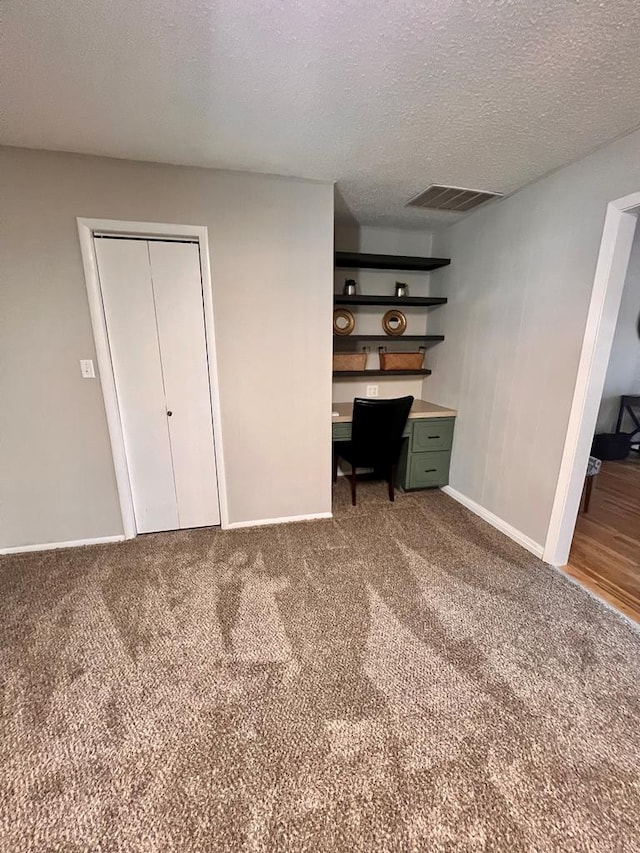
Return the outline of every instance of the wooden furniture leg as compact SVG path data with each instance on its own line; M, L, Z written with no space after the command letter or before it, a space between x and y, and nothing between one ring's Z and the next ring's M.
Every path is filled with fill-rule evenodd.
M351 485L351 495L352 505L356 507L356 466L352 465L350 477Z
M397 465L393 464L390 469L389 482L389 500L394 503L395 500L395 483L396 479Z
M586 515L589 510L590 503L593 487L593 482L595 478L595 475L586 478L585 489L585 495L584 500L583 511Z
M621 432L621 427L624 415L625 409L625 398L623 395L620 400L618 415L616 423L615 432L617 434Z
M335 484L337 483L338 469L338 455L334 445L332 448L332 453L333 475L333 483Z

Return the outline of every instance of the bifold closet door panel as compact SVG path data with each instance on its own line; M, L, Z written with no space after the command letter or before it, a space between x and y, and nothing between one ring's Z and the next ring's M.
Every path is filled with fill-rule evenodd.
M157 330L147 241L138 240L96 238L95 243L108 335L123 433L137 529L139 533L176 529L179 524Z
M180 528L220 524L220 518L212 420L199 250L197 244L175 242L149 241L149 251L167 409L173 414L168 418Z

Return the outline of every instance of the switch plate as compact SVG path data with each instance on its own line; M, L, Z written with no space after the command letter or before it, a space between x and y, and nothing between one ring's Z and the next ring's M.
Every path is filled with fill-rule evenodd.
M86 379L91 378L95 378L95 373L93 361L90 359L82 359L80 361L81 373L82 377Z
M373 398L378 397L378 391L379 385L366 385L366 394L367 398Z

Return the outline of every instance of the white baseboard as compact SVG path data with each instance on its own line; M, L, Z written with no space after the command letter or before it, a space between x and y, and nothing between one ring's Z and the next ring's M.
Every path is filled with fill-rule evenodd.
M124 541L124 534L119 535L79 540L67 541L51 543L18 546L6 548L0 548L0 555L4 555L40 551L69 548L81 547L89 545L93 545L111 543Z
M295 516L247 521L231 522L226 525L224 529L231 529L271 525L300 522L304 521L330 518L334 516L331 512L319 513Z
M456 490L450 486L445 486L440 490L467 508L514 541L529 551L537 557L542 559L544 547L534 541L523 533L476 502Z

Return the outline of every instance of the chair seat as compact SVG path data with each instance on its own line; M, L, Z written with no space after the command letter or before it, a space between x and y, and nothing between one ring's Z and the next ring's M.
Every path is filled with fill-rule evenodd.
M337 455L356 467L364 467L373 468L386 467L394 463L397 459L403 444L406 438L403 438L400 443L389 448L384 455L378 454L367 455L361 453L357 447L350 441L338 441L334 442L334 451Z

